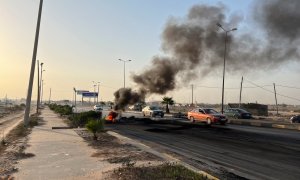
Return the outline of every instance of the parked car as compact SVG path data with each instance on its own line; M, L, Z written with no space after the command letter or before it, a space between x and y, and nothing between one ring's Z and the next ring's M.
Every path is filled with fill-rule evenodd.
M252 118L252 114L249 112L243 109L239 108L229 108L225 110L224 113L227 117L230 117L238 119L250 119Z
M205 124L209 125L218 123L224 125L226 124L228 120L225 115L222 114L211 108L196 108L188 112L188 119L193 122L197 122L196 121L207 123Z
M295 115L297 116L293 116L290 118L290 122L293 123L300 123L300 115Z
M157 106L146 106L146 107L142 109L142 112L143 116L148 116L155 117L157 116L164 117L164 112Z
M100 105L94 105L93 107L94 111L102 111L103 109L104 108Z

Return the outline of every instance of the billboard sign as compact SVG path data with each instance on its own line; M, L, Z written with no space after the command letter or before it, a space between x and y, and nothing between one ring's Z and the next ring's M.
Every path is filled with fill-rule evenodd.
M98 93L96 92L83 92L82 95L82 97L98 97Z
M77 90L76 93L77 91L77 95L82 95L82 93L86 93L90 91L84 90Z

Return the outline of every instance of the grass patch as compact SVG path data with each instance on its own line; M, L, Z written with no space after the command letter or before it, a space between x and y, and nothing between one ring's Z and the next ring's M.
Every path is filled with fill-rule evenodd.
M164 164L156 166L138 167L133 166L135 165L130 164L127 166L116 169L111 177L114 178L124 180L141 180L139 179L148 180L158 179L171 180L175 179L178 180L204 180L208 179L208 178L201 175L184 167L184 166L176 164L164 163Z

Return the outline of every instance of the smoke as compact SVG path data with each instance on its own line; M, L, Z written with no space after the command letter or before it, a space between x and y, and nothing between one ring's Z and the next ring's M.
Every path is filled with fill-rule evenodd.
M136 92L129 88L122 88L120 89L114 93L115 99L115 104L114 109L117 110L123 109L129 104L134 104L139 102L144 101L145 97L145 91L141 89L140 91Z
M179 84L186 83L198 76L200 71L202 77L214 72L219 71L223 68L224 48L225 32L215 24L220 23L227 30L234 28L238 28L244 17L238 14L227 14L228 10L223 3L215 6L200 5L196 5L192 7L186 17L182 18L170 18L167 22L164 30L162 34L162 49L165 55L163 56L154 56L150 66L141 73L132 75L133 80L143 92L142 97L144 98L146 93L164 94L177 88ZM299 47L300 19L300 1L296 0L275 0L259 1L257 0L253 10L253 18L256 23L256 28L251 31L255 32L239 32L237 31L229 32L227 38L226 71L231 73L240 72L246 72L253 69L260 70L264 70L268 68L275 68L289 61L298 61L300 56ZM264 35L257 35L256 31L261 31ZM122 99L119 93L117 93L118 99Z

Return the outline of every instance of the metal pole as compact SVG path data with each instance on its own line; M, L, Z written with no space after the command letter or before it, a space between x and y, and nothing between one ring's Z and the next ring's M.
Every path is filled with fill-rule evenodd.
M39 60L37 60L37 67L38 77L37 84L38 88L37 86L38 91L37 96L37 101L36 114L38 114L39 107L40 93L40 86L39 73L40 75L39 68Z
M124 89L125 87L125 60L124 62Z
M241 101L242 89L243 79L243 75L241 81L240 91L239 104L239 109L241 106Z
M96 93L95 87L96 87L95 83L93 86L94 86L94 106L95 104L96 99L95 101L96 97L95 96L96 96L95 91Z
M39 85L39 96L38 101L39 99L39 106L41 103L41 94L42 80L42 75L44 70L43 69L43 64L45 63L41 63L40 66L41 66L41 70L40 74L41 74Z
M36 57L37 53L38 43L39 35L40 25L42 10L43 0L40 0L40 2L38 16L36 29L35 38L34 46L32 60L31 68L29 81L27 94L26 103L26 107L24 117L24 125L26 126L28 125L30 109L31 103L32 91L34 75L34 71L36 62Z
M275 100L276 104L277 114L278 116L278 108L277 99L276 92L275 83L273 83L274 87Z
M224 112L224 86L225 72L225 68L226 54L226 50L227 36L228 31L226 31L225 34L225 41L224 56L223 70L223 74L222 89L222 104L221 111L223 115Z
M50 87L49 100L48 104L50 104L51 98L51 89Z
M191 85L192 89L192 107L193 105L193 84Z
M43 97L43 92L44 80L42 80L41 89L41 103L42 105Z
M99 81L98 84L98 90L97 101L97 105L98 103L99 91Z

